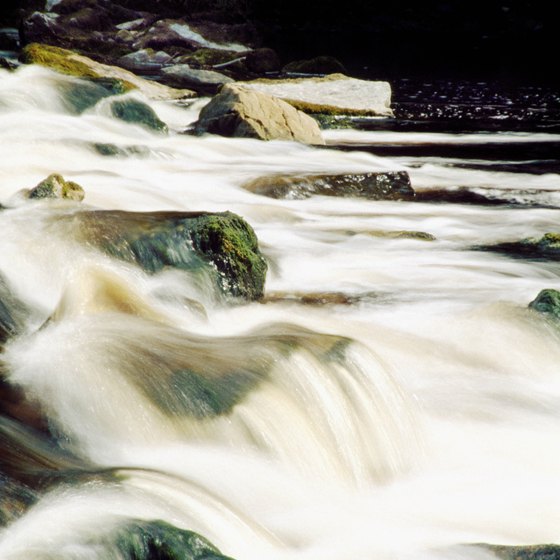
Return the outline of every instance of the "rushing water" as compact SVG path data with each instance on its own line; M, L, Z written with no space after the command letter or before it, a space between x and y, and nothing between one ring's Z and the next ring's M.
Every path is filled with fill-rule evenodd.
M1 559L72 559L119 558L102 536L126 519L159 519L203 533L226 554L239 559L472 558L485 554L455 546L470 543L528 544L560 541L560 501L558 437L560 430L560 331L526 307L543 287L560 287L557 263L524 261L472 250L474 246L557 231L560 203L559 134L546 129L546 119L533 129L449 132L386 130L341 130L325 132L327 150L288 143L183 135L204 102L185 107L163 102L150 103L172 131L165 136L111 118L104 101L82 114L75 114L62 92L69 79L32 66L11 74L0 69L0 203L0 290L17 300L18 334L6 344L3 357L5 375L43 408L61 443L57 453L70 452L90 467L118 473L117 479L63 479L0 535ZM266 288L267 302L231 306L178 270L148 276L134 266L115 261L80 242L72 228L72 217L84 205L101 209L235 211L254 226L269 264ZM318 196L305 200L272 200L243 190L244 182L267 174L357 172L405 168L417 192L475 192L498 204L372 201ZM171 371L188 366L218 378L233 370L247 386L240 401L227 416L187 415L175 397ZM24 200L18 190L31 187L54 171L85 187L85 203ZM347 304L303 305L296 294L343 293ZM427 232L436 240L386 235L398 231ZM116 144L121 155L101 155L95 145Z

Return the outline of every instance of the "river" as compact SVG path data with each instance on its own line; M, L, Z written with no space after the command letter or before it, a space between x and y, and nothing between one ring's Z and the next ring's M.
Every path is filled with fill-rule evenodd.
M166 136L111 118L104 100L82 114L74 114L60 90L65 78L36 66L10 73L0 69L0 213L0 276L26 309L23 333L7 342L2 358L8 378L41 404L59 437L61 447L86 461L121 474L114 480L63 480L0 533L0 559L119 559L104 536L125 519L158 519L199 532L236 560L306 560L484 558L486 553L458 546L471 543L524 544L560 542L559 434L560 430L560 329L526 307L542 288L560 288L559 263L514 259L473 247L558 231L560 200L559 152L558 99L535 88L509 102L475 98L450 86L438 97L441 108L449 107L449 91L459 95L462 108L446 120L414 121L420 113L409 84L401 84L397 108L406 118L401 127L374 120L361 128L324 131L327 147L184 134L206 100L185 106L161 101L149 103L171 129ZM134 211L234 211L252 224L269 264L265 301L232 305L177 270L148 276L136 267L110 258L75 238L72 217L82 207ZM244 190L244 182L269 174L344 173L406 169L417 193L439 192L440 200L384 201L316 196L305 200L274 200ZM263 380L227 415L208 420L165 414L157 403L174 392L165 375L178 355L203 367L242 369L249 360ZM27 201L17 192L56 172L85 187L85 202ZM480 194L485 205L441 196L442 192ZM117 156L101 155L94 145L113 144L122 149ZM289 341L292 351L287 353L277 341ZM320 295L307 304L301 294Z

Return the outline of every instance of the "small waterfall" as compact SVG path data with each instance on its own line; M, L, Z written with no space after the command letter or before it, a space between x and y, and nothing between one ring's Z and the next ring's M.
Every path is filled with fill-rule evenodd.
M10 560L84 560L121 558L119 532L167 526L196 531L237 560L293 560L369 558L488 559L487 553L455 545L482 542L512 544L558 542L559 504L557 453L560 339L557 325L526 308L542 287L560 288L558 262L513 258L473 248L557 231L558 211L557 134L547 132L415 133L381 130L328 131L326 149L290 143L184 135L206 100L188 106L130 96L152 108L169 127L168 135L117 118L108 110L112 97L80 82L33 66L9 73L0 69L0 231L0 506L0 558ZM115 233L130 226L124 213L236 212L254 227L269 268L263 301L233 300L217 288L214 269L184 253L185 267L145 270L124 251L107 251ZM245 190L246 182L265 175L356 173L406 169L418 193L436 193L436 199L384 201L315 196L305 200L270 199ZM85 201L27 200L24 192L53 172L84 186ZM76 89L86 88L86 106L76 104Z

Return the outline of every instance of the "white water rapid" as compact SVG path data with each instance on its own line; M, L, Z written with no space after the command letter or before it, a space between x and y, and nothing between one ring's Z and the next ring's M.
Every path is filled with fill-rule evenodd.
M542 288L560 288L558 263L522 261L471 249L475 245L515 240L559 230L560 176L455 166L453 158L413 156L379 157L352 145L560 142L560 135L519 133L468 134L325 131L326 142L346 150L314 148L292 143L181 135L205 102L186 107L166 102L148 102L171 129L167 136L109 117L103 102L81 114L73 114L60 85L72 80L38 67L24 67L12 74L0 69L0 204L0 278L28 311L23 330L6 343L2 359L7 377L42 407L67 450L99 467L120 474L109 481L72 481L51 488L32 508L0 532L1 560L71 560L118 559L98 538L126 519L158 519L202 533L225 554L240 560L367 560L484 558L489 554L460 547L470 543L524 544L560 542L560 330L526 307ZM289 296L232 306L180 271L166 270L154 275L105 255L75 236L73 216L83 207L135 211L233 211L252 225L269 264L265 293ZM274 200L241 188L249 180L272 174L360 172L407 169L415 190L465 188L534 205L515 207L313 197L305 200ZM181 416L173 408L173 370L193 367L215 376L230 375L251 387L229 414L213 418ZM24 200L19 190L33 187L52 172L81 184L86 192L85 202ZM294 295L342 292L351 304L305 305ZM427 232L436 240L381 235L399 231ZM94 146L103 142L123 149L115 156L102 155Z

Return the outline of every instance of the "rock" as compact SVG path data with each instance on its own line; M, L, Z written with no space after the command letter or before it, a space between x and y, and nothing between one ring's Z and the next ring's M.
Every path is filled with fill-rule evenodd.
M0 527L5 527L17 519L36 501L36 497L35 493L24 485L6 476L0 472Z
M18 66L12 62L4 57L0 56L0 68L2 68L8 70L14 70Z
M220 42L208 39L198 29L181 19L163 19L158 21L148 30L141 36L135 44L135 48L150 48L168 50L172 47L177 47L190 50L198 49L203 47L221 50L225 50L242 52L248 50L247 46L242 45L235 43L223 42L223 35L220 36Z
M271 303L295 303L314 306L335 305L350 305L357 302L358 298L341 292L323 292L313 293L291 292L273 292L266 295L260 302L264 304Z
M177 64L163 69L161 74L163 82L174 87L187 88L191 89L200 94L215 94L223 84L234 82L234 79L217 72L208 70L194 69L186 64Z
M267 48L258 48L247 53L245 57L245 65L248 70L255 73L260 74L279 71L281 65L280 60L277 54L273 49Z
M547 233L539 238L528 238L517 241L500 243L492 245L484 245L472 247L475 250L481 250L502 253L514 257L541 260L560 260L560 233Z
M284 102L268 95L242 87L236 84L226 84L221 90L202 110L194 129L199 135L206 132L227 136L255 138L266 140L288 140L312 144L324 144L319 127L313 119Z
M129 520L125 525L120 527L109 536L108 547L116 549L107 557L111 557L134 560L232 560L225 556L205 538L194 532L178 528L161 520Z
M263 79L247 82L242 82L238 85L280 98L301 110L310 113L355 115L360 116L392 116L391 104L391 88L388 82L360 80L348 77L342 74L333 74L323 78L307 78L272 80Z
M553 289L543 289L538 295L529 305L529 308L552 317L556 319L560 319L560 291Z
M516 546L490 545L483 545L482 547L490 551L502 560L560 560L560 545L556 544L540 544L536 545Z
M193 271L202 269L213 277L219 290L226 295L252 300L259 299L263 295L267 264L259 250L256 236L249 224L239 216L230 212L220 213L202 213L162 212L140 213L116 211L86 211L76 215L80 231L79 235L84 242L95 245L105 252L117 258L137 264L150 273L155 273L166 267L173 267L184 270Z
M81 78L97 80L101 79L120 83L124 92L133 89L138 89L147 97L153 99L176 99L195 96L194 92L187 90L177 90L156 82L146 80L122 68L99 63L89 58L75 53L69 50L35 43L26 46L22 52L21 61L28 64L39 64L59 72Z
M187 64L193 68L198 68L209 69L214 67L225 66L229 65L233 61L237 61L242 57L239 52L226 50L221 50L206 48L200 48L195 51L173 59L176 64Z
M315 195L366 198L372 200L392 200L409 199L415 196L411 186L409 174L405 171L387 171L385 172L377 172L331 175L305 175L287 176L281 175L261 177L243 185L245 189L257 194L272 198L303 199Z
M319 56L312 59L294 61L289 63L282 68L283 73L316 74L322 75L333 74L345 74L347 71L341 62L336 58L329 56Z
M110 107L112 115L121 120L128 123L138 124L144 127L154 131L167 133L168 129L167 125L161 121L153 109L145 103L136 99L130 98L121 99L117 98L111 102Z
M143 49L128 54L119 58L116 62L118 65L132 71L137 71L147 73L158 71L171 60L172 56L163 51L155 51L152 49Z
M22 331L25 317L28 316L29 312L25 305L16 298L13 293L8 284L0 273L0 351L3 343L9 338L18 334Z
M85 195L84 189L76 183L70 181L66 181L60 174L52 174L42 181L35 187L28 191L27 198L32 199L54 198L74 200L79 202L83 200Z

